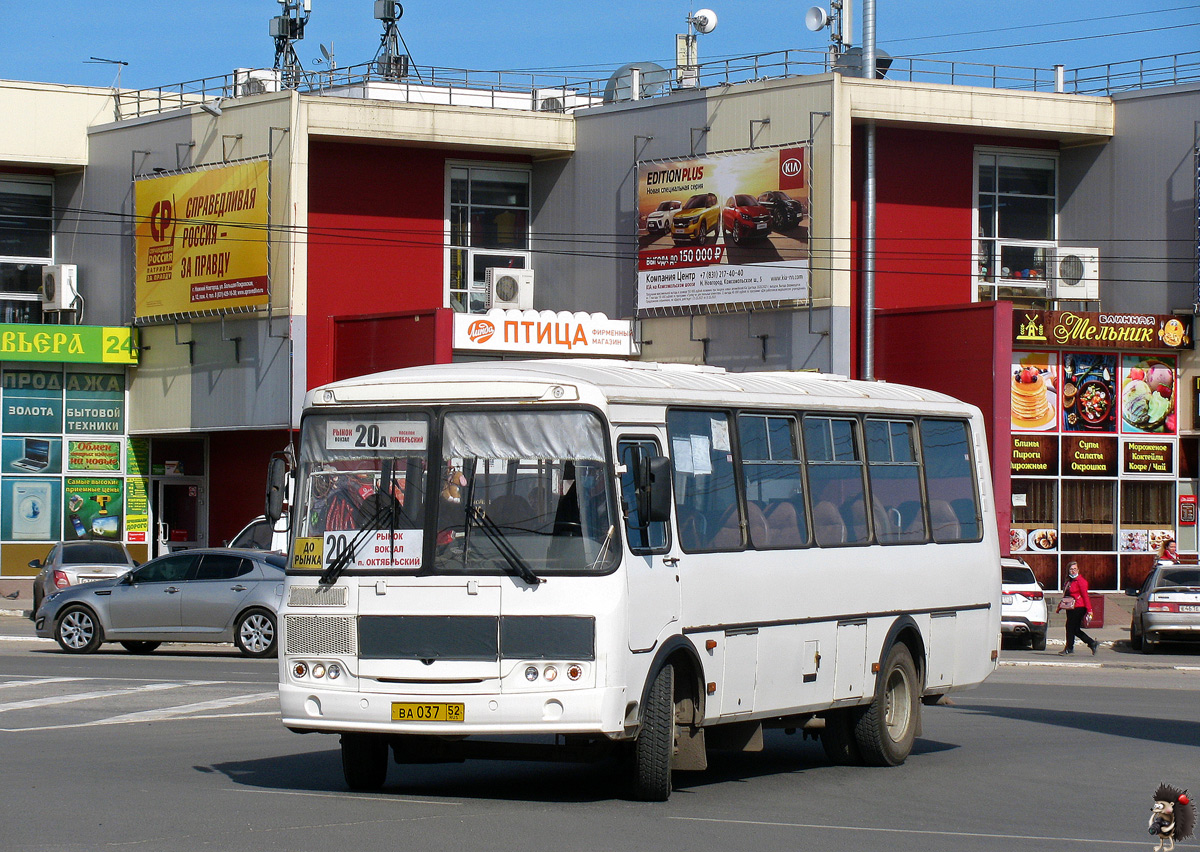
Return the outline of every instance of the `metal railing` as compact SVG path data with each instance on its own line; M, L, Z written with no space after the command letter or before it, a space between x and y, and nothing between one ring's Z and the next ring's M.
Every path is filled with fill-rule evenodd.
M579 77L507 71L488 71L409 65L406 74L383 73L375 62L341 68L300 72L297 89L307 94L455 105L568 112L612 99L614 88L610 77ZM267 69L242 69L233 73L148 89L119 92L119 114L125 119L280 89L280 72ZM1056 91L1056 70L918 58L892 57L886 79L1025 91ZM1063 92L1096 95L1200 80L1200 51L1063 71ZM699 88L826 73L834 67L828 52L813 50L787 50L709 61L696 68ZM675 70L644 74L642 97L658 97L677 91ZM630 86L626 77L623 92L628 97Z
M1200 80L1200 52L1189 52L1067 70L1065 78L1066 91L1077 94L1104 95L1134 90L1177 85Z

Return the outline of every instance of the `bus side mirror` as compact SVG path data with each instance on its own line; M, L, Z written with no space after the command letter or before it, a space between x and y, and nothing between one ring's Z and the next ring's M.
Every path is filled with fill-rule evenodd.
M661 456L647 457L639 453L635 458L635 475L638 515L644 524L668 521L670 516L671 494L671 470L669 458Z
M286 497L286 486L288 470L288 465L286 459L280 456L275 456L270 461L268 471L268 479L265 508L265 515L272 525L283 515L283 507Z

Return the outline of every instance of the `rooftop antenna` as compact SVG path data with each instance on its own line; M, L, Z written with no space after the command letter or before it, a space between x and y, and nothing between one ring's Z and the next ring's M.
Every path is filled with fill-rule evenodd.
M280 70L281 86L286 89L298 88L304 77L303 67L292 43L303 39L304 29L311 15L311 0L278 0L282 8L282 14L271 19L269 29L276 46L274 69Z
M805 15L805 25L811 32L818 32L826 27L830 29L829 65L831 69L837 62L837 58L845 52L852 40L851 7L852 0L830 0L830 13L818 6L811 7Z
M406 77L409 71L410 56L402 35L399 31L397 22L403 16L403 6L395 0L374 0L374 17L383 23L384 29L380 45L373 60L373 67L382 79L394 81ZM401 44L405 49L401 52Z
M701 9L687 17L688 30L687 34L677 34L676 39L677 84L682 87L699 87L699 64L697 46L697 34L709 34L717 27L717 14L709 9Z
M109 59L91 56L84 64L103 64L116 65L117 67L115 82L112 87L113 91L115 120L121 120L120 105L121 74L123 67L128 66L129 62L121 60Z

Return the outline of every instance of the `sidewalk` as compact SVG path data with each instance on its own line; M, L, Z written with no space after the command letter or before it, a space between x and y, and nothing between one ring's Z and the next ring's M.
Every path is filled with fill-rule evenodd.
M30 617L33 603L32 596L33 577L17 577L0 579L0 616L15 616Z

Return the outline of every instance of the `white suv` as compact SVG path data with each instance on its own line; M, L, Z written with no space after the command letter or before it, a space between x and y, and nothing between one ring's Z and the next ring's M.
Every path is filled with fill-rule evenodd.
M1002 558L1001 632L1003 636L1020 640L1029 639L1033 650L1045 650L1047 639L1047 609L1043 588L1037 581L1032 569L1020 558Z

